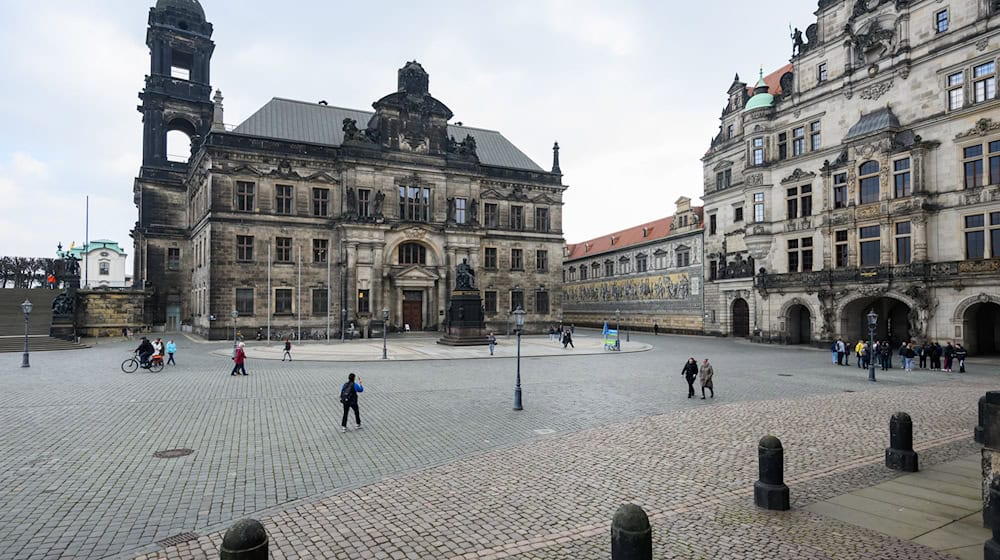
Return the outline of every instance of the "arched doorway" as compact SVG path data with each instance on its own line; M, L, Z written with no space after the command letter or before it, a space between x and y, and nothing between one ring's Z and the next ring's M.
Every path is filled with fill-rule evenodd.
M750 336L750 315L748 303L743 298L737 298L732 305L732 336L745 338Z
M841 319L841 335L846 341L869 340L868 320L866 315L873 309L878 316L874 338L878 340L887 340L896 348L904 341L911 340L911 330L912 326L909 319L910 307L903 302L891 297L881 297L877 298L863 298L850 303L844 308Z
M789 308L786 319L786 327L788 331L788 344L807 344L811 342L811 314L808 308L803 305L794 305Z
M986 302L973 305L966 310L963 319L963 330L966 349L971 355L983 355L1000 354L1000 305L992 302Z

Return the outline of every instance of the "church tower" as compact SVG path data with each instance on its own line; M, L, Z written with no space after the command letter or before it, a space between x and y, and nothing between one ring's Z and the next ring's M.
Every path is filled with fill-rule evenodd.
M190 259L185 243L188 231L186 216L187 203L185 181L191 157L211 130L216 107L211 98L210 64L215 45L211 39L213 31L198 0L158 0L149 12L146 42L150 51L150 72L145 81L145 88L139 95L141 103L137 108L143 116L142 164L133 188L138 217L132 236L135 244L134 279L136 287L144 287L153 294L148 307L148 321L177 328L180 322L182 294L188 279L181 272Z

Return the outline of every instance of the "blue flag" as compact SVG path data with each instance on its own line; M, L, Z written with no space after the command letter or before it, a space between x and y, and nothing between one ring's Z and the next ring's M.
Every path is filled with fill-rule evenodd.
M608 325L606 321L605 320L603 327L602 335L607 335L608 331Z

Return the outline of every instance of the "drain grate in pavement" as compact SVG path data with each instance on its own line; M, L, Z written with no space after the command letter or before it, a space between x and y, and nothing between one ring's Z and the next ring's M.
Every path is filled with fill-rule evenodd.
M183 457L194 453L193 449L180 448L178 449L170 449L157 451L153 453L153 457L158 458L167 459Z
M166 548L197 539L199 535L192 532L185 532L170 536L162 540L155 542L163 548Z
M793 376L793 374L783 373L779 373L778 376L789 377Z

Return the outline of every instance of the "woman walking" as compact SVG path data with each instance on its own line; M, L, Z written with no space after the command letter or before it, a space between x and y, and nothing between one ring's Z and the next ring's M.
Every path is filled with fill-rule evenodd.
M711 398L714 398L714 388L713 381L714 369L706 357L700 367L699 374L699 378L701 386L702 400L706 400L705 391L706 387L710 392Z
M698 377L699 371L698 365L695 359L691 356L682 369L682 375L688 383L688 398L691 398L695 396L694 383L695 379Z
M234 362L234 366L230 374L236 376L240 373L245 376L248 375L245 368L245 363L246 355L244 349L244 343L240 342L233 357Z

